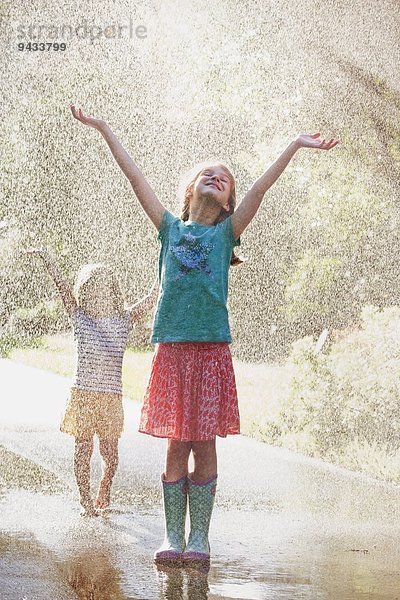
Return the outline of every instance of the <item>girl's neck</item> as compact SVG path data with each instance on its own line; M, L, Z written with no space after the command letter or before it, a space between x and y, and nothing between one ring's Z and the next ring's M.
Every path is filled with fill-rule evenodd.
M220 207L208 206L204 204L199 206L191 206L189 213L189 221L193 221L200 224L208 226L214 225L216 220L220 213Z
M88 316L92 318L97 319L105 318L115 316L118 314L113 305L108 303L97 303L95 302L90 304L90 306L85 306L81 307Z

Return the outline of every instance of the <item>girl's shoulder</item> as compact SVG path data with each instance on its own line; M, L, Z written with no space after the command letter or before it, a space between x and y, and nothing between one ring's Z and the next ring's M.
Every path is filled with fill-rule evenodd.
M74 325L77 318L78 318L79 312L81 310L77 303L72 310L68 313L68 317L69 319L72 323Z
M230 215L224 219L224 220L217 224L217 227L220 227L221 234L223 235L227 242L234 246L239 246L241 243L240 237L235 239L233 231L232 219L232 215Z
M158 239L162 240L166 235L170 229L172 224L175 223L184 222L178 216L173 214L169 210L165 209L161 223L158 233Z

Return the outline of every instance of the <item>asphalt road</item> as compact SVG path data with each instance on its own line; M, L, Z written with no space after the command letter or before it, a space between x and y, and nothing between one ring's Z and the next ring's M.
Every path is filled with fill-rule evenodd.
M240 436L218 440L219 483L210 535L212 558L210 572L176 569L160 571L153 566L152 556L164 535L159 480L163 465L165 441L136 433L140 406L132 401L125 401L125 431L121 440L119 470L115 479L112 510L102 518L86 519L81 517L72 468L73 439L57 430L71 381L46 372L0 359L0 375L3 389L0 418L1 469L0 474L0 600L64 600L181 599L336 599L400 600L400 489L348 471ZM97 452L93 460L93 486L100 475L100 461Z

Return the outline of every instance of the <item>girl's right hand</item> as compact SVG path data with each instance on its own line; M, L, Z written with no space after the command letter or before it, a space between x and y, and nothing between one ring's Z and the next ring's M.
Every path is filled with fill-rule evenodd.
M81 109L76 110L75 105L70 105L70 109L74 118L78 120L82 123L89 126L94 128L99 131L106 125L105 121L101 119L97 119L91 116L84 116Z
M42 246L38 247L31 247L25 250L25 253L29 255L37 255L42 257L42 258L49 255L49 253L46 247L45 246Z

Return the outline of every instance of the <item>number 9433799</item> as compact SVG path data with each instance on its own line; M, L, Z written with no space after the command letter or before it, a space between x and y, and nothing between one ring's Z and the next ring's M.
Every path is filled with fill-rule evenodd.
M18 51L48 51L52 50L57 51L66 51L66 43L50 42L29 42L25 43L21 42L22 43L18 43Z

